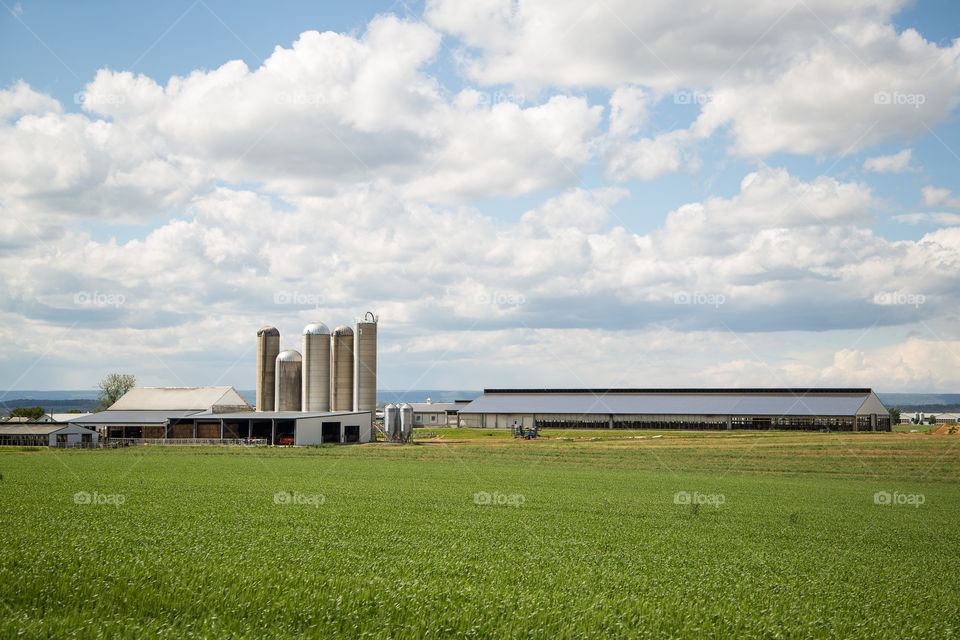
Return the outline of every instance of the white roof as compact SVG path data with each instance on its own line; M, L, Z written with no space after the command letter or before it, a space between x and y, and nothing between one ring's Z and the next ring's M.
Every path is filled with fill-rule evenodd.
M162 388L136 387L130 390L108 408L112 410L135 411L203 410L209 409L216 405L229 406L250 406L232 386L213 386L211 387L168 387Z
M90 412L86 412L84 413L53 413L49 414L54 422L66 422L76 418L84 417L90 415Z

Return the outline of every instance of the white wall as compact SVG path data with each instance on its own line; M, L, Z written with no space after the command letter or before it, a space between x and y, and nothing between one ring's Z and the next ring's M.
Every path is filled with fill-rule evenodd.
M325 416L297 419L295 430L295 444L299 446L317 445L322 443L322 423L327 422L337 422L340 426L340 442L344 442L344 426L360 426L360 443L371 442L372 418L372 412L367 411L347 414L336 414Z

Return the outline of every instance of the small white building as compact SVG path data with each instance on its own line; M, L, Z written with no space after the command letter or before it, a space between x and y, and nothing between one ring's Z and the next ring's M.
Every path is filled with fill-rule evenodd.
M409 403L413 410L413 421L414 427L458 427L460 408L467 406L472 401L466 400L460 400L450 403L435 403L429 397L424 403Z
M96 431L75 424L43 422L45 423L28 423L6 424L0 425L0 445L19 446L82 447L80 446L96 447L99 443L99 435Z

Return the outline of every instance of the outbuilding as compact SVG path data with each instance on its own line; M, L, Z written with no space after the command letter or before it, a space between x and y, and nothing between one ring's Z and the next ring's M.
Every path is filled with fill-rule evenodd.
M6 424L0 425L0 445L27 446L71 447L96 447L99 443L99 434L94 430L70 423L57 423L45 422L43 423L28 423Z

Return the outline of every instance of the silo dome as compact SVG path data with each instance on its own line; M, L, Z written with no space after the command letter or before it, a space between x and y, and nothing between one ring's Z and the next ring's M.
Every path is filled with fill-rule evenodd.
M303 329L303 335L330 335L330 330L323 322L312 322Z
M258 330L257 335L259 337L263 336L278 337L280 335L279 331L276 327L270 326L265 326Z
M353 336L353 330L349 326L345 325L340 325L334 329L332 335L339 336Z
M284 350L277 355L276 362L301 362L302 358L300 353L295 350Z

